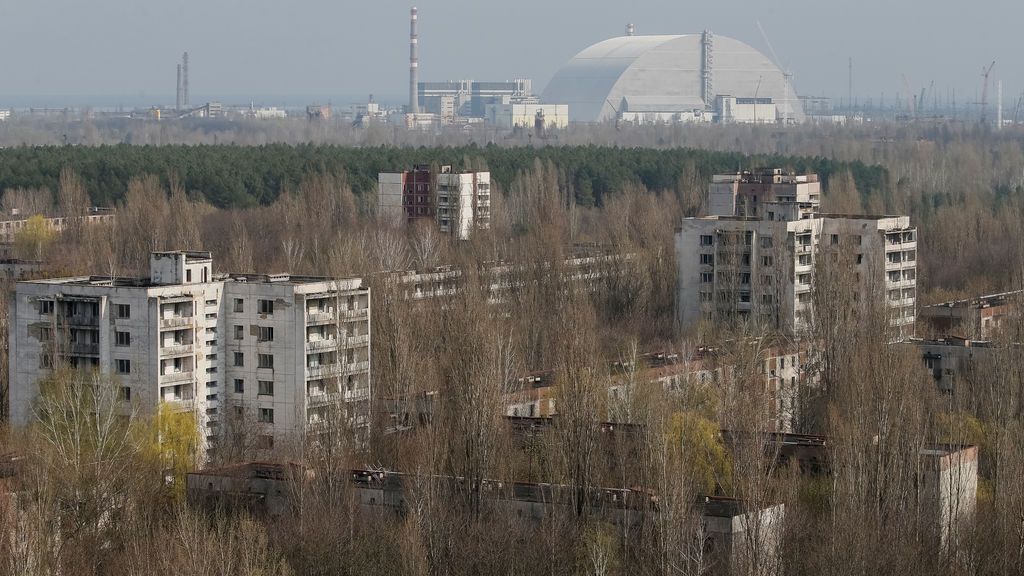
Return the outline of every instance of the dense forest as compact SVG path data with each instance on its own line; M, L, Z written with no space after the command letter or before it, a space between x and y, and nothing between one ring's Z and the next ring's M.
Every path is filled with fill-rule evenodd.
M356 197L374 196L378 173L406 169L415 164L449 164L459 168L488 168L498 186L506 189L519 172L530 167L536 159L554 162L574 186L576 202L583 206L602 205L604 198L628 185L640 185L652 191L675 190L686 165L694 166L700 179L709 179L711 175L762 166L781 166L792 170L817 172L826 183L830 175L849 170L860 190L877 193L885 185L886 173L881 167L816 158L769 156L750 157L743 154L682 149L664 150L586 146L541 148L485 146L414 148L351 148L337 146L272 144L255 147L224 145L137 146L123 145L104 146L22 147L0 149L0 189L25 188L57 188L61 169L71 166L80 177L93 203L110 207L123 199L132 178L155 174L167 185L175 178L185 190L220 208L247 207L272 203L284 189L293 188L310 173L345 173Z

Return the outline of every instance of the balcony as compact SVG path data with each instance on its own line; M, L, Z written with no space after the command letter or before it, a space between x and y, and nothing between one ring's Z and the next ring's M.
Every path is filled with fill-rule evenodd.
M320 324L334 322L335 318L333 311L317 311L315 312L307 312L307 324Z
M344 365L340 364L321 364L323 365L311 366L307 366L306 371L306 379L319 379L338 376L345 374Z
M348 364L341 363L337 364L327 364L316 366L307 366L306 371L306 379L319 379L352 375L366 372L369 368L369 363L365 361Z
M60 324L68 326L78 326L97 327L99 323L98 317L93 315L67 315L63 316L60 316L59 320Z
M163 330L188 328L193 326L194 317L190 316L174 316L176 317L161 318L160 328Z
M350 347L365 345L369 343L369 337L368 333L363 335L345 337L345 346Z
M68 345L66 353L72 355L97 356L99 355L99 343L74 343Z
M341 341L338 339L319 339L321 340L310 341L306 343L306 351L309 352L332 350L337 349Z
M191 382L194 375L193 371L189 370L190 371L170 372L165 373L160 376L160 384L169 384Z
M187 399L165 400L164 401L170 408L173 412L191 412L195 410L195 398L189 398Z
M349 320L354 319L363 319L367 317L368 309L366 308L359 308L361 309L345 310L342 311L338 314L341 318Z
M897 281L887 280L886 285L886 289L909 288L916 287L916 279L902 279Z
M194 344L174 344L176 345L165 346L160 348L160 357L170 357L191 355L194 351Z
M344 395L341 393L321 393L308 394L307 401L309 406L321 406L329 404L335 404L344 400Z

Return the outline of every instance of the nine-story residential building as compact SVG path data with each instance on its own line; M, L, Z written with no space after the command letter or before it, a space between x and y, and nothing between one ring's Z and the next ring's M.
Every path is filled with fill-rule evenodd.
M19 282L11 305L9 331L11 420L16 426L29 423L40 384L57 366L94 369L118 379L123 401L145 415L167 403L173 410L194 412L206 448L215 447L218 437L230 425L243 421L259 447L267 449L300 439L327 419L342 414L346 425L361 427L367 423L370 394L370 293L359 278L334 279L280 275L214 274L210 252L153 252L149 278L78 277Z

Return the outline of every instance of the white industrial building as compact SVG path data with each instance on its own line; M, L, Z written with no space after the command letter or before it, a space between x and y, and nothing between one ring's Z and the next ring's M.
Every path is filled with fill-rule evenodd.
M726 95L719 95L716 99L716 113L719 122L723 124L732 124L736 123L749 124L760 124L769 123L773 124L777 122L777 108L772 98L742 98Z
M567 105L550 104L500 103L487 105L487 121L496 127L506 129L522 128L533 129L539 126L543 129L563 129L569 126L569 110Z
M209 252L153 252L149 278L79 277L18 282L10 308L10 411L12 424L22 427L31 421L40 383L57 365L96 369L119 380L126 411L131 406L141 414L151 414L164 402L176 409L194 413L206 448L215 447L218 436L230 424L245 423L261 448L268 449L301 440L307 432L332 415L341 415L346 425L364 425L371 391L369 368L370 293L358 278L338 280L282 275L214 275Z
M597 122L620 119L656 118L660 120L692 121L701 119L693 111L717 114L716 105L718 96L735 97L731 121L738 122L748 117L743 108L747 99L771 99L772 104L751 104L750 121L756 110L758 122L800 123L804 120L803 108L787 74L761 52L740 41L706 31L700 34L676 35L628 35L602 41L579 52L557 72L544 90L541 102L569 105L572 121Z
M819 185L815 176L784 176L778 171L715 177L708 199L712 216L684 219L675 236L678 271L677 296L677 319L682 329L701 322L728 319L753 320L788 333L799 333L807 328L813 318L812 292L819 263L825 258L850 269L852 281L859 283L863 295L872 287L883 288L891 325L905 336L913 332L916 309L916 252L917 233L906 216L819 214Z
M378 179L378 216L386 221L413 223L420 220L433 220L442 233L454 235L463 240L468 239L475 230L485 230L490 228L490 173L483 171L455 171L449 166L441 166L434 172L429 165L415 165L412 170L396 173L380 173Z

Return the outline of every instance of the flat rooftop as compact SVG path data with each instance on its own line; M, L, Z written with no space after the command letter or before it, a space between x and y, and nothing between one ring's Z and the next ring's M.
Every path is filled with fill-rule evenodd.
M1007 292L978 296L970 298L955 300L929 305L923 307L932 309L941 308L953 308L970 307L983 308L1004 305L1010 300L1016 297L1024 296L1024 290L1016 290Z
M191 284L156 284L148 277L110 276L103 275L27 280L19 283L57 285L132 288L167 287L179 286ZM211 281L218 282L255 283L291 285L302 285L322 282L354 280L360 277L342 278L333 278L321 276L314 276L283 274L241 274L230 273L226 274L215 274Z

